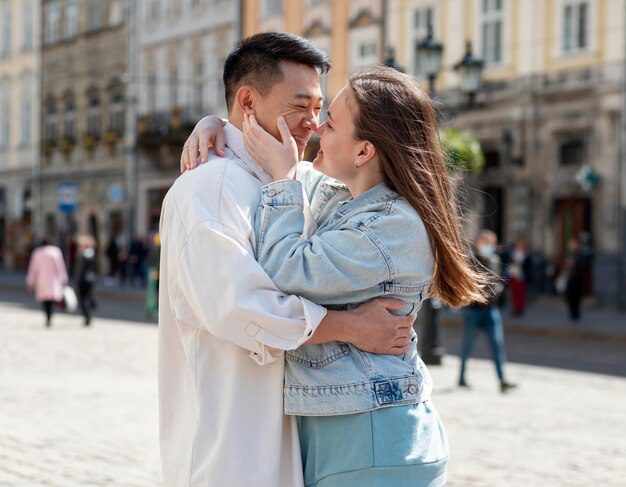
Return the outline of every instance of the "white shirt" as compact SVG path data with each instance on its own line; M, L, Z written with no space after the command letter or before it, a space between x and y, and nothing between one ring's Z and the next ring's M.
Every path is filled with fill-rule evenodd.
M310 337L326 313L325 309L306 300L280 292L254 258L254 216L260 200L260 187L271 179L251 158L245 149L241 132L229 123L225 128L227 145L226 158L212 156L207 164L178 178L166 196L161 217L161 256L159 314L159 378L161 451L164 481L167 487L197 486L242 487L297 487L303 484L298 438L294 420L283 415L284 350L297 348Z

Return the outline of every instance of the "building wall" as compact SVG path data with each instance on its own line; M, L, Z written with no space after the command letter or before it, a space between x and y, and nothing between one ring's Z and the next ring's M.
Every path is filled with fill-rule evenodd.
M131 4L129 0L109 0L98 2L77 2L77 24L73 24L68 1L56 2L59 8L59 35L55 38L50 22L51 6L56 0L43 0L41 116L41 163L35 178L35 185L39 187L41 196L37 210L41 217L40 232L52 234L66 252L70 248L69 240L79 233L94 233L102 253L109 238L127 232L132 205L127 184L127 165L125 141L128 81L127 70L128 48L128 20ZM59 205L61 201L60 187L74 184L77 190L75 211L63 212ZM89 9L98 8L99 16Z
M222 75L224 60L238 39L240 28L239 2L226 0L200 0L181 2L151 0L140 3L139 20L141 35L139 49L139 132L137 142L137 195L136 227L139 233L144 234L157 229L162 197L179 173L180 152L185 141L197 121L203 116L209 114L227 117Z
M25 266L33 236L32 206L34 197L31 178L38 154L39 128L39 103L34 101L38 99L39 81L39 21L40 3L34 0L2 0L0 4L0 267L20 268Z
M468 110L466 98L459 92L459 79L453 68L463 55L465 41L471 41L475 55L487 61L483 47L483 2L475 0L390 0L388 20L400 27L387 29L387 42L397 48L398 60L417 76L414 51L415 41L423 37L415 23L415 11L431 7L435 38L444 44L442 69L435 86L446 125L470 131L479 139L490 160L498 162L480 175L467 177L472 231L484 225L493 225L493 200L501 196L501 205L495 217L500 219L500 239L510 243L519 235L527 235L532 246L561 265L567 256L566 241L584 229L589 232L595 256L591 291L599 301L616 302L618 262L623 245L621 234L620 196L623 191L620 175L619 133L623 90L624 34L625 14L623 2L608 0L587 0L588 23L585 47L578 50L575 40L566 50L564 22L567 0L502 0L500 62L487 63L483 72L483 87L477 96L477 105ZM563 147L573 140L583 140L582 157L563 162ZM598 184L585 190L575 177L585 167L590 167L599 177Z

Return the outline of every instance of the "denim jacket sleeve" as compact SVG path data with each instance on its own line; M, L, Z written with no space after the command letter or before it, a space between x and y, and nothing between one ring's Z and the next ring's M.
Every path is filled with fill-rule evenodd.
M392 274L382 243L363 225L347 223L335 229L316 233L308 241L301 238L304 223L303 210L303 195L300 181L285 180L263 186L261 203L257 211L255 226L257 242L257 259L280 290L299 295L318 303L325 303L340 295L349 299L350 292L362 291L391 278Z

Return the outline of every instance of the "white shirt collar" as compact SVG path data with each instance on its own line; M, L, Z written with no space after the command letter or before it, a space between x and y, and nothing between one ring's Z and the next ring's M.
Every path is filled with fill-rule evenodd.
M244 144L242 131L229 122L227 122L224 127L226 145L251 171L264 185L271 183L274 179L262 168L261 168L247 151Z

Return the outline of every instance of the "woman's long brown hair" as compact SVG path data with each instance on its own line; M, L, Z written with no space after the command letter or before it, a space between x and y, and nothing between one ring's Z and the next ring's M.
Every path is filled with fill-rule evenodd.
M463 233L452 183L448 173L442 147L439 140L436 113L430 98L413 78L390 68L378 66L353 74L348 81L356 104L353 114L356 139L370 141L376 148L384 181L389 187L408 200L421 217L428 233L435 261L430 296L437 298L450 307L466 306L473 302L486 302L488 277L471 263L472 256Z

